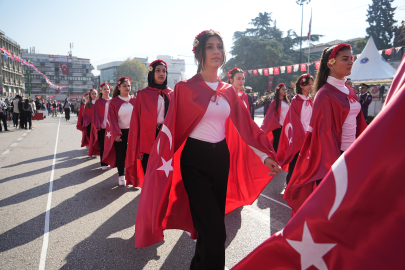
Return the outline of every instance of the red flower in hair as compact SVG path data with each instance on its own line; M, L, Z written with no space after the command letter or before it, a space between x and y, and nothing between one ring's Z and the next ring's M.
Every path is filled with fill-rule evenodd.
M195 38L193 44L193 48L192 50L194 54L195 52L195 51L199 43L199 41L202 35L206 33L211 31L218 34L220 33L211 29L209 30L205 30L199 33Z
M228 77L230 80L231 76L231 72L234 70L238 69L238 67L236 67L232 69L228 72Z
M166 62L160 59L158 59L150 63L148 70L149 72L153 71L153 65L158 62L160 62L164 63L165 67L166 65L166 70L168 66Z
M106 82L105 82L101 84L100 87L101 89L104 85L108 85L108 86L111 90L111 86Z
M129 78L127 77L123 77L119 78L119 79L117 83L117 86L119 86L122 79L126 79L130 82L128 83L131 84L131 82Z
M285 88L285 84L284 83L280 83L276 86L276 90L280 89L283 85Z
M335 47L329 56L328 61L335 58L337 53L339 52L339 50L345 47L347 47L351 49L351 45L349 44L341 43L336 46Z
M306 82L307 78L311 76L310 74L305 74L302 78L301 77L300 84L302 84Z
M89 95L89 93L85 93L84 96L84 97L88 95Z

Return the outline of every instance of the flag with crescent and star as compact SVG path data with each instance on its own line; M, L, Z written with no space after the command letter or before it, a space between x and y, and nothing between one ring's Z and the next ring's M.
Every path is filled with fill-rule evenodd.
M286 166L292 161L294 157L300 150L303 144L305 137L305 132L300 119L301 114L302 106L312 106L312 99L310 98L305 102L298 94L292 99L290 107L286 115L283 127L282 128L277 154L277 157L280 162L280 166L282 166L284 170L286 170Z
M405 64L403 60L400 74L395 88L389 88L393 98L386 104L369 126L347 151L342 154L331 167L320 185L288 223L283 230L273 235L234 267L233 270L252 269L258 270L295 269L301 270L312 269L325 270L342 269L347 270L370 269L405 269L405 265L403 244L405 240L405 197L402 193L405 189L405 172L403 168L405 163L405 125L395 125L400 123L405 112L405 80L402 75L405 71Z
M99 155L100 155L100 148L99 143L98 132L101 128L105 115L106 108L108 112L108 105L109 101L103 98L98 98L93 105L93 113L91 129L89 147L88 156Z

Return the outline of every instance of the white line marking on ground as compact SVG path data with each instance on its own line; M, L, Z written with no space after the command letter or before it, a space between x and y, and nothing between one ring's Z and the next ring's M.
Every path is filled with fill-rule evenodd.
M14 147L18 146L18 143L14 143L10 145L10 147Z
M6 155L11 151L7 149L8 150L3 151L1 155Z
M292 208L287 205L278 201L263 194L260 194L260 196L262 196L279 204L289 208L291 209Z
M45 268L47 251L49 239L49 226L50 212L52 195L53 183L54 174L56 159L58 140L60 124L60 120L61 118L59 116L59 121L56 138L52 168L49 185L48 199L46 209L45 223L44 232L43 243L40 260L39 269L40 270L44 270Z
M16 140L19 141L20 141L24 138L21 137Z
M22 134L22 136L27 136L27 133L23 133L25 134Z

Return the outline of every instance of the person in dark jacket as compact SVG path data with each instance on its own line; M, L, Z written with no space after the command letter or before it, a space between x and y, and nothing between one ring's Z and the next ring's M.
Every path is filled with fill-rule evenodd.
M250 95L251 91L250 89L246 89L245 92L247 94L248 100L250 111L251 116L254 121L254 104L253 97Z
M369 87L367 84L363 83L360 85L360 89L359 100L361 104L361 108L365 119L367 119L368 113L368 108L370 104L372 101L372 96L370 92L369 91Z
M19 113L20 111L19 117L20 115L20 128L21 130L24 126L24 118L25 120L24 115L23 104L23 100L21 96L19 96L18 107Z

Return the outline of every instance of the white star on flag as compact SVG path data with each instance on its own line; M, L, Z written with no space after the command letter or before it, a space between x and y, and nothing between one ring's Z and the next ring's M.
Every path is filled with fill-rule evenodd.
M106 136L110 139L111 135L110 131L109 133L108 131Z
M162 166L157 169L158 170L160 170L164 171L167 177L169 176L170 171L173 171L173 167L171 166L172 160L172 158L166 162L163 158L164 157L161 157L163 164Z
M323 243L318 243L320 244L314 242L306 222L305 221L304 225L302 241L297 241L286 239L289 244L300 254L301 262L301 270L305 270L313 265L320 270L328 270L328 268L324 260L323 261L323 256L331 250L337 244Z
M292 142L292 136L289 140L289 144L293 143Z

